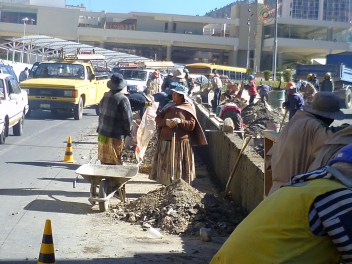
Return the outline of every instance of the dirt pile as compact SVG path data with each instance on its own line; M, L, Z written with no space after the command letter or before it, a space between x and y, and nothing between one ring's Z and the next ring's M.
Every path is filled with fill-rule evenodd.
M173 234L198 234L201 227L211 228L212 232L221 235L229 235L244 217L244 213L241 208L237 206L231 201L216 197L211 194L205 194L198 191L182 180L178 180L166 187L163 187L149 193L125 205L121 204L117 205L117 208L113 209L113 217L119 220L123 220L135 224L139 224L146 229L150 227L159 228L164 231Z
M254 104L246 106L242 111L242 117L245 128L246 133L251 134L255 138L262 138L263 136L262 131L268 129L275 129L276 126L279 126L283 116L281 110L276 109L272 109L269 105L265 104L259 101Z

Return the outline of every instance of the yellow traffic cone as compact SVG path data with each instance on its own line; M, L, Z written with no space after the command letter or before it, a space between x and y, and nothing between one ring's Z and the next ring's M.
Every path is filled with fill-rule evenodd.
M72 163L76 161L73 160L72 147L72 141L71 136L69 136L67 141L67 145L64 158L64 162Z
M39 258L37 263L40 264L48 263L55 264L55 258L53 241L51 225L51 220L46 220L45 225L40 251Z

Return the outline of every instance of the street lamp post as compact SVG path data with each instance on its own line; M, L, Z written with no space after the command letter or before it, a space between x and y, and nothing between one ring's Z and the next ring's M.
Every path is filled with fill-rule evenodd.
M250 67L250 42L251 26L251 15L252 17L251 11L251 7L249 1L248 2L248 17L247 21L248 29L247 48L247 59L246 68L249 69Z
M25 17L26 18L22 18L23 24L24 26L23 33L22 46L23 44L22 51L21 61L23 64L24 60L25 44L26 28L27 22L30 21L33 23L35 20L31 18Z

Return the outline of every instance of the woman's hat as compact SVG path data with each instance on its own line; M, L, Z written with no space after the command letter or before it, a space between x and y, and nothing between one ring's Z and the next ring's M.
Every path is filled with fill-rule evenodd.
M188 88L178 83L174 82L173 81L170 85L171 91L176 92L176 93L184 95L186 98L188 95Z
M108 88L112 89L110 90L118 91L124 89L125 87L127 92L127 84L125 80L123 79L123 75L119 73L114 73L111 77L109 81L107 83ZM125 91L124 93L126 93Z
M311 105L309 107L308 105L303 108L306 112L317 115L327 118L332 119L341 120L344 118L344 114L340 109L340 105L338 96L330 92L319 92L314 95Z
M173 71L173 76L177 78L181 78L179 79L185 78L185 72L184 74L183 69L179 68L175 69Z

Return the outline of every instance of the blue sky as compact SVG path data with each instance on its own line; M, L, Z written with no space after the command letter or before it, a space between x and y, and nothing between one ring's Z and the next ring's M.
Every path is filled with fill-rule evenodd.
M207 12L216 8L220 8L236 1L237 0L176 0L172 1L164 0L66 0L66 5L78 5L82 4L90 11L104 11L115 13L141 12L156 13L176 14L183 15L198 15L202 16Z

